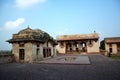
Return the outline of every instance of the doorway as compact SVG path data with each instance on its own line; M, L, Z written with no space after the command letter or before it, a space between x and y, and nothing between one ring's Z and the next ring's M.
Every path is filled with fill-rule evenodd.
M112 48L109 48L109 52L112 53Z
M118 43L117 46L117 53L119 53L120 55L120 43Z
M52 56L51 55L51 48L47 47L45 48L43 48L43 56L44 58Z
M23 52L25 52L24 49L19 49L19 60L24 60L25 53Z

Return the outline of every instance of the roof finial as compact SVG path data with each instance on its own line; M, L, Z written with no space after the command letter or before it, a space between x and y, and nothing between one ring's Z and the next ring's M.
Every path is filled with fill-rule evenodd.
M27 28L29 29L29 27L30 29L29 24Z
M95 29L94 32L95 33L96 33Z

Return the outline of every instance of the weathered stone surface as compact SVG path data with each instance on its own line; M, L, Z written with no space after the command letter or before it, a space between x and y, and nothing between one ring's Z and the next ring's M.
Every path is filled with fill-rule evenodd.
M75 35L65 35L57 36L56 38L58 43L58 47L57 45L56 48L59 54L60 53L80 53L84 52L89 53L99 53L99 37L97 33L93 33L89 34L81 34L77 35L79 34Z
M54 42L56 41L47 33L39 29L36 29L34 30L28 27L29 28L24 29L20 31L16 34L13 34L13 35L12 39L6 41L10 43L24 41L32 41L45 42L49 40L53 41Z
M29 28L24 29L20 31L16 34L13 34L13 35L12 39L11 39L6 42L12 43L12 54L14 54L14 58L16 62L28 62L32 63L33 61L42 60L43 58L52 56L56 55L55 46L57 44L56 40L52 38L49 34L39 29L32 29L28 27Z
M105 54L111 53L112 54L120 55L120 37L110 37L108 38L104 38L103 42L102 40L101 43L101 49L105 50L107 52Z
M120 37L113 37L109 38L105 38L105 42L108 43L120 43Z
M83 39L81 40L86 39L98 39L99 37L97 33L93 33L91 34L81 34L69 35L64 35L58 36L56 37L57 41L72 40L79 40Z

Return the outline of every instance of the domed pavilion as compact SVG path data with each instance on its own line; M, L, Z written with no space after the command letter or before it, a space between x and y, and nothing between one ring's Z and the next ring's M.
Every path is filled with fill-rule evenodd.
M14 54L14 58L16 62L31 62L41 60L47 57L52 57L56 55L56 52L55 47L57 43L56 40L47 33L39 29L32 29L28 27L29 28L24 29L20 31L16 34L13 34L12 39L7 40L7 42L12 43L12 54Z

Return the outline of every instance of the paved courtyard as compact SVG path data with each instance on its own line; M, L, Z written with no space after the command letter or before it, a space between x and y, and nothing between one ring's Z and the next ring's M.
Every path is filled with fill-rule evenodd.
M33 63L35 64L23 63L14 63L4 64L0 64L0 80L120 80L120 61L113 60L109 58L105 57L101 55L88 55L89 59L91 63L90 65L80 65L58 64L41 64Z
M57 64L72 64L76 65L85 64L90 64L90 61L87 55L84 55L76 54L74 55L68 55L56 56L55 58L51 58L43 61L39 61L36 63L44 63Z

